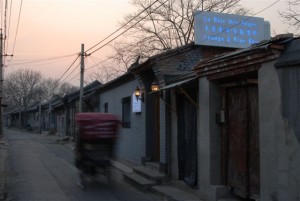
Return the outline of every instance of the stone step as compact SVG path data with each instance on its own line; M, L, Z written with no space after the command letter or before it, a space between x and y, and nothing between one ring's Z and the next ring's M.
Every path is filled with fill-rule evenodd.
M203 201L203 200L199 198L196 194L190 193L178 188L171 186L167 186L162 185L158 186L152 186L150 190L162 198L162 200L169 201Z
M124 173L123 176L124 181L136 187L141 190L146 190L150 188L151 186L155 185L155 182L145 178L145 177L142 176L135 173Z
M145 162L145 166L157 171L159 171L159 163L157 162Z
M148 168L144 166L137 166L139 167L134 167L133 170L136 173L148 179L153 181L157 184L160 184L167 180L167 176L165 174L161 173L157 170L151 169L153 168Z

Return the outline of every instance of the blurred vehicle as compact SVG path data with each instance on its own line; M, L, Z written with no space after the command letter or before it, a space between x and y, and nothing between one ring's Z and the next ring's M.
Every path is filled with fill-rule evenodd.
M111 176L110 171L111 161L114 157L114 149L118 135L118 131L120 123L119 119L115 115L106 113L79 113L76 115L77 131L77 135L75 151L75 164L79 171L78 180L78 184L82 189L86 189L87 179L88 175L94 177L100 173L106 175L110 179Z

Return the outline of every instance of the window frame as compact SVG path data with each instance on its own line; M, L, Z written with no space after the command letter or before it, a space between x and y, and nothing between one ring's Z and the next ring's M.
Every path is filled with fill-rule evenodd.
M122 99L122 127L125 128L131 128L131 96L123 98Z

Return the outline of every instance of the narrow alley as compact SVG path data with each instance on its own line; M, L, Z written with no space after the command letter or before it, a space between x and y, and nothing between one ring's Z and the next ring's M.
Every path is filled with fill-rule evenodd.
M95 178L91 178L87 190L83 191L77 184L77 170L74 164L74 159L71 142L66 143L58 142L54 136L41 135L34 133L28 133L20 131L4 129L4 132L7 144L6 149L7 158L4 164L5 165L2 180L5 179L6 187L3 193L2 199L12 201L37 201L56 200L63 201L72 200L77 201L81 200L88 201L96 200L115 201L138 201L142 200L149 201L159 200L155 195L138 191L132 187L123 182L121 173L114 169L112 172L113 182L107 183L107 177L100 175Z

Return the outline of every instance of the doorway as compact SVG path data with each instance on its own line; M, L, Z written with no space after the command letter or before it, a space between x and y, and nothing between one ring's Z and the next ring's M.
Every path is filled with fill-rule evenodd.
M257 85L247 85L243 86L225 88L226 108L225 110L227 119L226 128L226 140L222 140L224 146L226 146L227 154L225 161L227 171L225 180L227 184L232 190L233 194L248 199L255 198L259 195L260 183L260 174L259 169L260 165L259 160L259 142L258 97L258 89Z
M197 164L198 166L197 159L197 108L185 94L177 92L177 120L178 130L177 141L178 171L179 175L178 176L179 180L183 180L188 186L195 187L197 184ZM194 88L185 88L185 91L194 102L197 102L197 90Z

